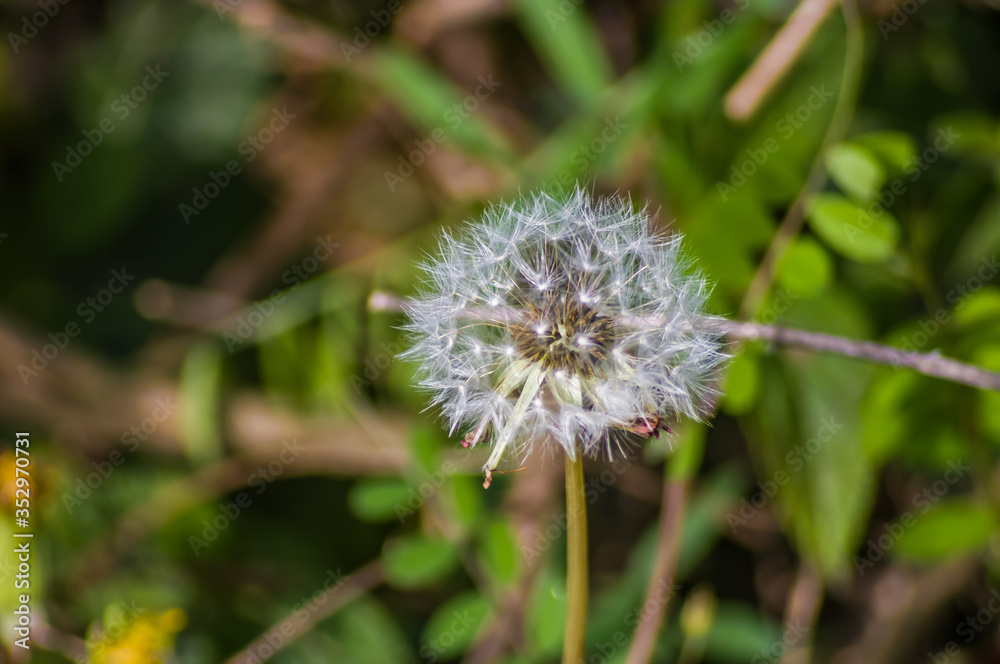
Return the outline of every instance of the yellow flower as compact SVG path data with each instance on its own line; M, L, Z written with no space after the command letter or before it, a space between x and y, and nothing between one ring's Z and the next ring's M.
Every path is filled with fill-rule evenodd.
M7 512L12 512L12 508L15 500L15 478L16 472L15 453L13 449L10 449L0 452L0 511Z
M88 639L88 664L163 664L172 652L176 634L186 625L186 616L181 609L171 609L161 613L124 619L111 626L105 625L105 631L95 639Z

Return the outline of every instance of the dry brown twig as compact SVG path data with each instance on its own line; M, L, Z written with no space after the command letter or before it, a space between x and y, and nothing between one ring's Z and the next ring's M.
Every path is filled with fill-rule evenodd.
M725 99L725 111L729 118L738 122L746 121L757 111L766 98L786 75L820 26L840 0L803 0L746 72L728 92Z
M907 352L901 349L869 341L849 339L832 335L752 322L712 319L709 325L720 334L734 341L746 341L765 340L777 346L797 348L867 360L881 364L909 368L922 374L981 389L1000 391L1000 373L995 372L943 356L936 352L928 353ZM369 310L374 311L401 311L403 301L393 294L382 292L373 292L369 299Z

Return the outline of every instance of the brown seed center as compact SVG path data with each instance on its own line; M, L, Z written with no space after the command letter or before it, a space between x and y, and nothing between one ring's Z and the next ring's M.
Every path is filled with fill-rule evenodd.
M541 363L548 369L564 369L572 373L589 377L593 375L612 348L614 341L613 320L569 295L546 298L540 307L529 305L526 320L513 326L512 331L517 351L528 360Z

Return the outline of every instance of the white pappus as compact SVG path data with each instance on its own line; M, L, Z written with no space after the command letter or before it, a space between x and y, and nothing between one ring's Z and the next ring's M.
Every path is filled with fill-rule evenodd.
M463 430L465 447L489 441L493 451L485 465L486 487L505 454L526 455L533 445L554 440L571 456L623 453L628 442L653 436L681 414L699 420L725 354L703 308L709 287L680 255L680 236L657 233L647 212L634 212L630 200L614 197L593 203L588 192L579 188L563 199L544 194L487 209L481 221L442 235L438 255L422 266L429 277L422 295L404 304L413 345L403 356L419 361L419 384L433 392L432 405L439 405L453 432Z

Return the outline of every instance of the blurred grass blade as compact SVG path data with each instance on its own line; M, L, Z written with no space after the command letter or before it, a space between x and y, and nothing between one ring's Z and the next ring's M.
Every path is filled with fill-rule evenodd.
M196 464L220 458L222 451L218 418L222 357L218 343L207 341L195 346L186 356L180 373L181 432L182 442L187 456Z
M482 102L505 84L494 78L493 72L485 72L480 76L478 85L468 94L464 94L450 81L416 55L400 49L386 48L378 53L373 60L374 66L372 79L409 119L428 133L435 147L449 138L453 139L459 147L491 162L511 163L515 153L504 135L478 112Z
M586 12L579 5L557 0L515 0L513 6L527 36L552 76L562 88L585 106L591 106L610 83L612 69L604 54L603 44L597 31Z

